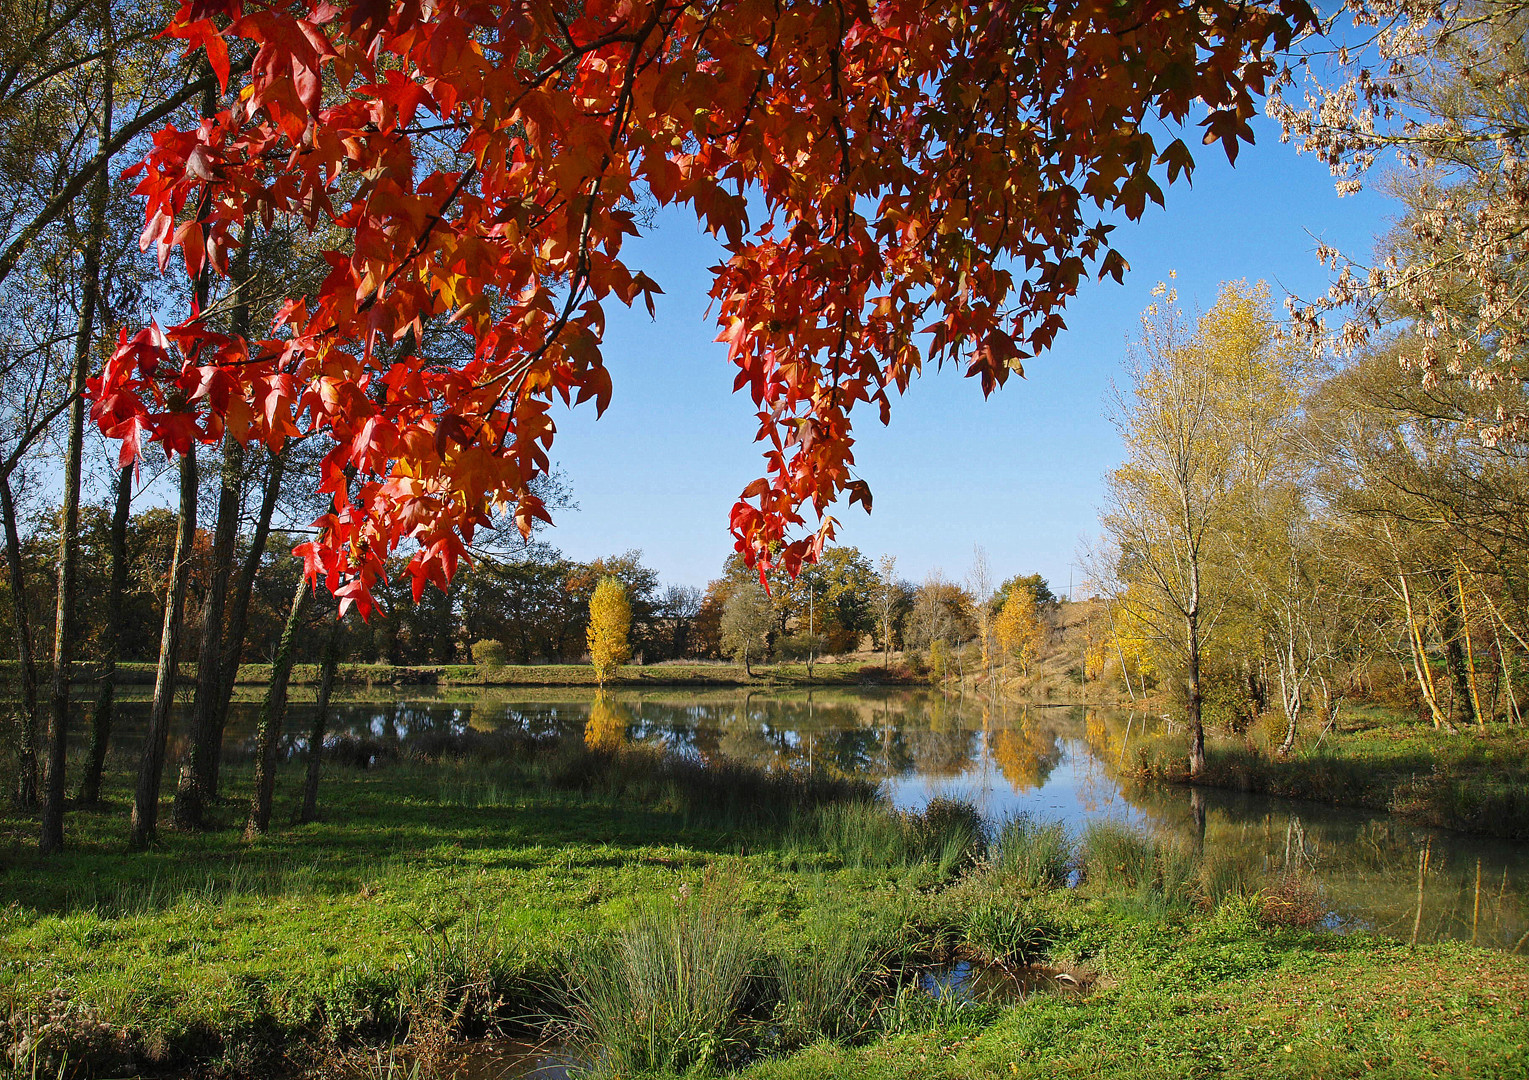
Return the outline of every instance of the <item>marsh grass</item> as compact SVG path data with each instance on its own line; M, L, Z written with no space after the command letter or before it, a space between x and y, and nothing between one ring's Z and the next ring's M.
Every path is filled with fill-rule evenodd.
M926 865L945 878L975 863L986 845L986 823L972 804L948 799L933 799L922 812L895 810L879 799L827 802L805 813L798 813L789 825L781 846L800 855L827 849L846 867L857 869L878 869Z
M1229 857L1207 856L1184 841L1162 838L1123 823L1104 821L1091 824L1084 833L1081 848L1083 882L1093 894L1129 901L1146 915L1193 909L1212 910L1230 897L1243 897L1253 891L1248 883L1256 877L1254 870Z
M870 1029L875 1017L875 1003L869 991L886 977L884 936L874 927L823 921L810 928L806 945L777 953L771 957L775 999L772 1019L777 1043L782 1050L805 1045L821 1039L852 1041Z
M601 1074L705 1071L741 1058L749 1047L747 997L761 954L760 944L737 902L732 883L709 882L694 893L683 893L671 902L646 906L608 943L578 960L567 1000L572 1042Z
M1062 887L1068 883L1078 853L1077 845L1063 822L1041 822L1026 812L1001 819L993 829L987 860L991 871L1033 888L1049 889Z

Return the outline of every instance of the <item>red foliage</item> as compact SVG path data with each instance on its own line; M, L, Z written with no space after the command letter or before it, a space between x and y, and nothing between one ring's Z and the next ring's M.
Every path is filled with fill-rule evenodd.
M211 331L199 318L126 337L91 389L96 420L130 458L149 440L174 453L229 432L276 447L294 434L322 430L333 440L319 488L338 499L319 539L298 550L339 595L365 609L389 551L411 538L415 584L445 584L492 504L512 503L522 529L547 515L530 484L548 465L553 399L605 408L612 390L600 348L607 302L652 304L659 285L621 260L638 197L688 205L730 252L711 289L729 358L756 405L767 474L746 487L730 518L738 551L795 572L834 532L828 506L844 491L869 506L869 489L854 477L850 411L874 403L882 418L925 361L962 363L988 394L1063 329L1062 308L1087 272L1120 277L1126 265L1098 216L1113 207L1134 218L1193 160L1181 140L1161 148L1147 129L1155 118L1183 121L1197 99L1207 105L1206 136L1233 157L1280 50L1313 15L1304 0L1077 0L1055 4L891 0L783 4L776 0L589 0L578 6L544 0L186 0L168 31L243 83L213 118L157 134L137 191L148 201L144 245L156 244L162 268L178 248L187 273L224 273L243 226L283 215L328 220L350 235L317 294L289 301L264 340L244 341ZM451 364L399 348L426 318L449 316L475 346L471 361ZM799 536L809 506L818 525Z

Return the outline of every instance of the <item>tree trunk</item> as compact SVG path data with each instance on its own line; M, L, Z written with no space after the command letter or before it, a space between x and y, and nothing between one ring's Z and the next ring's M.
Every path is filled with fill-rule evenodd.
M1200 676L1200 648L1197 612L1186 615L1187 661L1186 674L1188 687L1187 716L1190 733L1189 772L1192 779L1200 776L1204 769L1206 759L1202 715L1202 696Z
M240 511L244 449L230 433L224 439L219 500L211 556L210 576L203 605L196 687L193 700L189 756L190 782L177 789L174 811L175 823L182 828L202 828L205 808L215 797L215 761L221 757L222 730L217 721L222 688L221 659L223 654L225 601L232 567Z
M1301 691L1300 680L1297 676L1295 659L1292 646L1287 642L1287 655L1281 658L1279 672L1282 706L1287 719L1287 727L1285 735L1277 750L1278 756L1285 757L1292 752L1298 731L1298 722L1301 706Z
M110 536L109 588L106 601L99 687L91 727L90 743L79 798L83 806L98 806L101 800L101 781L112 728L116 667L120 643L120 623L127 576L126 533L130 514L134 468L131 464L120 470Z
M327 714L333 685L336 677L338 657L343 621L336 616L330 629L323 654L321 675L314 718L308 741L308 756L302 804L297 820L301 824L315 820L317 813L317 798L321 772L323 750L327 729Z
M145 848L156 835L159 797L175 689L184 604L195 538L197 506L197 468L194 441L180 462L180 501L177 533L167 593L153 701L141 759L132 814L129 842L134 849Z
M6 557L13 611L21 689L20 734L17 753L18 771L13 800L20 809L31 810L37 805L38 680L32 646L30 622L16 513L8 474L0 474L0 512L6 536Z
M69 388L71 399L64 467L64 499L61 513L51 699L46 736L47 750L43 777L39 851L44 854L53 854L63 849L67 745L72 665L77 635L76 605L79 551L78 533L85 409L84 392L92 349L100 287L101 255L105 240L109 177L103 168L92 182L88 223L89 234L83 256L82 292ZM103 141L109 141L111 126L111 74L108 66L101 132Z
M1453 697L1460 702L1466 723L1473 723L1478 720L1467 658L1462 643L1464 632L1464 620L1453 585L1445 571L1440 571L1438 578L1442 587L1442 598L1438 626L1454 691Z
M271 521L285 468L286 456L284 451L272 455L250 546L236 582L228 613L220 671L222 683L218 703L215 733L220 745L245 645L249 606L254 582L267 546ZM219 789L220 757L215 757L210 763L210 798L216 798Z
M244 835L248 841L268 831L272 810L277 759L287 702L288 687L294 656L296 639L312 592L306 576L301 576L273 663L271 678L262 707L257 734L254 787Z

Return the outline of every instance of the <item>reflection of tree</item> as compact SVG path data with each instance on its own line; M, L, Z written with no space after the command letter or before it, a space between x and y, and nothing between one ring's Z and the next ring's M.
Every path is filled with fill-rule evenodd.
M972 762L975 739L974 732L956 729L943 731L928 730L906 732L905 736L914 767L919 772L931 777L944 778L956 776L966 772Z
M598 693L591 704L584 731L584 742L591 750L608 751L618 750L626 744L628 724L632 721L631 713L608 695Z
M993 737L993 756L1001 772L1018 794L1042 786L1062 759L1062 749L1054 732L1041 732L1027 714L1017 725L1000 730Z

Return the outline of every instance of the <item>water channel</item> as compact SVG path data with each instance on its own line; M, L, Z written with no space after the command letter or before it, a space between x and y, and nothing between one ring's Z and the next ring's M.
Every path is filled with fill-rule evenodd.
M1133 743L1153 733L1161 721L1122 709L999 704L912 690L829 690L765 693L674 688L614 695L614 708L602 708L591 725L592 692L576 690L362 691L333 707L331 737L388 758L430 735L508 730L541 737L584 737L662 745L671 752L709 759L720 755L765 767L826 769L878 780L897 806L913 808L940 794L967 799L991 818L1022 812L1067 823L1076 833L1100 817L1126 821L1169 836L1199 836L1189 789L1123 785L1118 772ZM1234 859L1253 880L1272 883L1293 874L1312 884L1332 926L1428 940L1459 938L1506 950L1529 948L1529 845L1495 841L1412 826L1383 813L1216 790L1202 790L1205 853ZM230 718L227 747L232 758L249 759L259 704L243 690ZM121 704L128 742L146 718L148 704L131 696ZM312 707L296 687L286 729L298 733L308 729ZM303 753L304 739L289 735L286 752ZM1425 864L1419 909L1419 857Z

